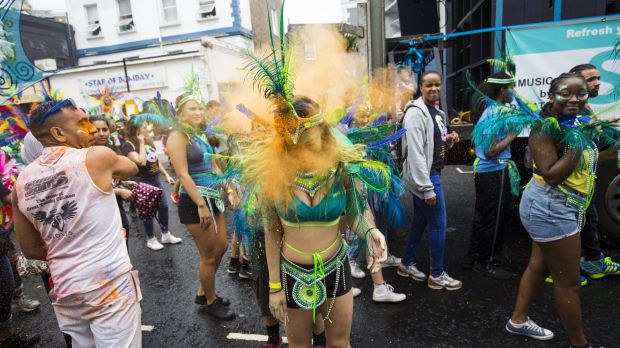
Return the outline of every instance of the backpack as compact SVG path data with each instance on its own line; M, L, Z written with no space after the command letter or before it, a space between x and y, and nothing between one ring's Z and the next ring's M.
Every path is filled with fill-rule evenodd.
M408 154L403 152L403 143L408 135L405 133L403 136L396 140L394 144L394 150L395 156L394 160L396 165L397 174L401 175ZM402 129L405 116L408 110L412 107L414 107L414 100L410 100L405 106L403 111L403 115L398 122L396 132Z

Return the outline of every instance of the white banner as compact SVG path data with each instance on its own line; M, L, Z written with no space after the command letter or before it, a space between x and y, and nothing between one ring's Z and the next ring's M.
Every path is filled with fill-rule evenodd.
M97 73L92 75L80 78L78 80L82 94L87 95L96 94L99 90L103 90L107 86L113 86L115 92L127 92L127 82L123 69L119 68L111 72L106 71ZM129 65L127 74L131 91L165 87L166 85L166 71L164 67L157 67L137 69L133 69Z
M613 20L609 19L605 21L581 22L562 25L553 25L528 29L508 30L506 37L507 51L513 54L513 58L517 68L516 75L517 79L516 88L517 92L529 101L534 102L540 105L548 101L548 91L551 80L562 73L567 72L574 66L587 63L596 66L601 76L601 85L598 96L589 100L590 105L596 110L601 110L617 100L617 96L612 93L615 86L620 86L620 59L615 60L612 54L615 44L620 37L620 19ZM611 116L611 112L601 116L606 118Z

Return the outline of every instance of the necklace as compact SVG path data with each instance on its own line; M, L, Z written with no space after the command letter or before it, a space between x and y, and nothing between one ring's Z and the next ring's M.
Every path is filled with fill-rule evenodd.
M329 180L333 177L336 171L336 168L331 168L326 175L321 176L317 176L315 172L305 173L297 172L293 179L293 186L298 189L307 193L312 197L313 197L320 188Z

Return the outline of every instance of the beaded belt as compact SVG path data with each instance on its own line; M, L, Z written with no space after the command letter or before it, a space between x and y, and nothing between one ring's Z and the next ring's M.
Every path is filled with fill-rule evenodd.
M344 266L347 255L347 243L343 241L338 250L331 258L326 261L321 261L318 270L316 260L313 269L309 269L302 267L286 258L284 255L281 255L281 265L282 279L286 279L286 274L296 280L291 293L295 303L301 308L309 310L313 309L313 322L315 319L316 308L324 303L327 297L325 281L325 278L336 271L336 278L334 290L331 303L326 316L324 320L328 319L336 297L336 293L340 282L340 269L344 275ZM289 294L287 282L283 281L284 290L288 299Z

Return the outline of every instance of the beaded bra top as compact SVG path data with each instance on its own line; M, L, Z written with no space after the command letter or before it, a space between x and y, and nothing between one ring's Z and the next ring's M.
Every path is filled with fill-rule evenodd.
M281 220L285 225L297 227L301 224L306 227L313 226L325 226L323 223L337 222L346 207L346 196L345 189L340 179L336 178L327 193L318 204L311 206L304 202L295 194L292 201L285 208L280 204L276 204L276 209ZM331 178L335 175L336 171L332 170L326 176L314 180L310 180L310 176L304 177L298 176L301 180L298 179L294 181L294 187L308 193L313 197L320 187L327 184Z

